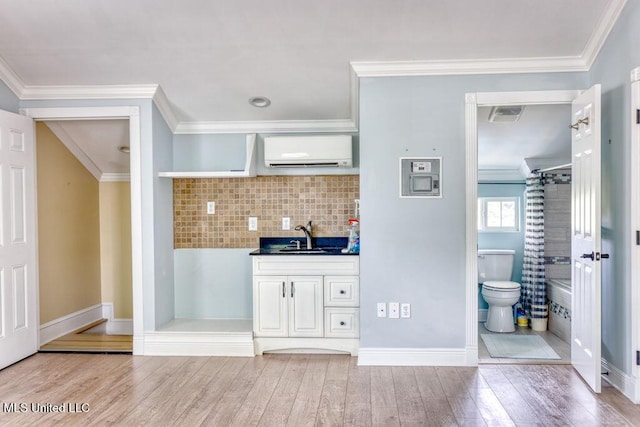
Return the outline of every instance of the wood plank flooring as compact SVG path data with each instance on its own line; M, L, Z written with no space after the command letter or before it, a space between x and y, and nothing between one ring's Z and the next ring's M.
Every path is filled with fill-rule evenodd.
M486 426L640 426L640 405L635 405L615 389L604 384L601 395L593 394L569 365L483 365L479 367L380 367L358 366L356 357L337 355L273 354L249 358L200 357L162 357L119 355L39 353L0 372L0 426L48 425L117 426L147 425L154 426L413 426L452 426L463 425ZM65 412L53 412L48 405L64 405ZM22 403L26 405L26 412L18 412Z
M91 330L100 330L100 327L107 322L107 319L102 319L81 328L71 333L58 338L40 347L40 352L73 352L120 353L131 353L133 348L133 337L130 335L111 335L104 333L95 333Z

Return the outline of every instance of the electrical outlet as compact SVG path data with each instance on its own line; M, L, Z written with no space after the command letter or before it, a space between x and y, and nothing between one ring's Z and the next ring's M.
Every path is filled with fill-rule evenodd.
M211 201L207 202L207 214L212 215L210 214L215 214L215 203L214 201Z
M282 220L282 230L290 230L291 226L290 219L289 217L283 217Z
M248 222L248 230L251 231L257 231L258 229L258 218L256 217L249 217Z
M408 303L402 303L400 309L401 307L400 314L401 318L410 318L411 316L411 305Z
M386 303L377 303L377 317L381 317L382 318L386 317Z
M390 302L389 305L389 318L399 318L399 303L395 302Z

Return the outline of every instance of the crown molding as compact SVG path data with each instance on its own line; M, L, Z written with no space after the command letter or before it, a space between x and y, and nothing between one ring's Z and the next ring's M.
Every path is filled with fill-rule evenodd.
M417 76L456 75L485 74L530 73L561 72L578 72L587 71L588 67L582 57L540 57L536 58L504 58L485 60L455 60L421 61L384 61L362 62L351 62L351 66L358 77L384 77Z
M526 175L523 175L521 169L479 169L477 178L479 183L481 183L484 181L502 181L509 182L511 181L524 182Z
M99 180L101 182L130 182L130 174L128 173L103 173Z
M21 79L18 76L11 68L1 56L0 59L0 78L15 95L19 98L25 86Z
M346 133L357 132L357 126L353 119L343 119L341 120L302 120L280 121L276 120L268 121L223 121L201 122L180 122L175 129L175 134L204 134L227 133Z
M156 84L148 84L146 85L52 85L24 86L22 92L18 97L22 100L44 100L77 99L120 99L153 98L156 93L159 86Z
M581 56L587 67L587 69L590 69L607 39L628 0L611 0L610 6L606 8L601 18L589 39Z
M175 133L179 122L174 112L170 102L166 95L161 86L158 85L156 90L153 96L153 101L160 112L171 131Z

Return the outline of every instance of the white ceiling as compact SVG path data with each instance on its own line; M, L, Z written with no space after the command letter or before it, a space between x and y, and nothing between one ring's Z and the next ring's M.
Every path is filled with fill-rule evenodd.
M492 107L478 107L478 168L482 171L514 171L517 176L524 177L525 160L535 163L536 167L551 167L571 162L571 135L569 127L571 119L571 105L526 105L517 122L489 122L489 117Z
M572 61L593 57L599 38L606 34L623 0L483 0L406 0L401 2L384 0L326 0L313 2L290 0L199 0L160 2L156 0L64 1L49 0L29 1L0 0L0 58L15 80L26 87L72 85L129 85L160 84L178 122L337 120L353 118L350 94L350 63L366 61L440 61L561 58ZM261 109L250 106L246 100L257 95L270 97L272 106Z
M275 129L305 129L306 123L326 123L324 129L355 130L357 105L355 72L359 76L390 75L388 68L404 70L405 74L420 74L420 67L474 69L494 70L506 64L546 70L549 64L561 64L562 71L588 69L626 0L484 0L405 0L400 2L383 0L326 0L313 2L290 0L194 0L159 3L155 0L65 1L48 0L30 1L0 0L0 77L23 99L44 99L63 93L67 99L88 92L119 87L155 92L158 84L166 98L160 107L173 130L192 129L247 132L247 123L275 123ZM500 124L490 128L480 121L480 167L487 169L511 169L528 157L565 155L556 130L549 130L558 114L542 119L536 108L529 107L516 127ZM127 173L128 159L115 149L128 143L125 121L58 122L50 126L68 146L76 145L94 175ZM269 108L254 108L247 103L251 96L266 96L273 102Z

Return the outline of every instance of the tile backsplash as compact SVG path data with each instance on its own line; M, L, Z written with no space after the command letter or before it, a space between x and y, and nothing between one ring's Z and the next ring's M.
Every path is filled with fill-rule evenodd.
M294 230L295 226L313 220L313 236L348 236L348 219L354 215L354 199L359 198L359 175L330 175L326 176L261 176L250 178L173 179L174 205L174 248L258 248L260 236L286 237L291 236L303 237L303 233ZM258 217L258 231L248 231L248 217ZM290 217L291 230L282 230L282 217ZM215 214L207 215L207 204L210 200L215 202Z

